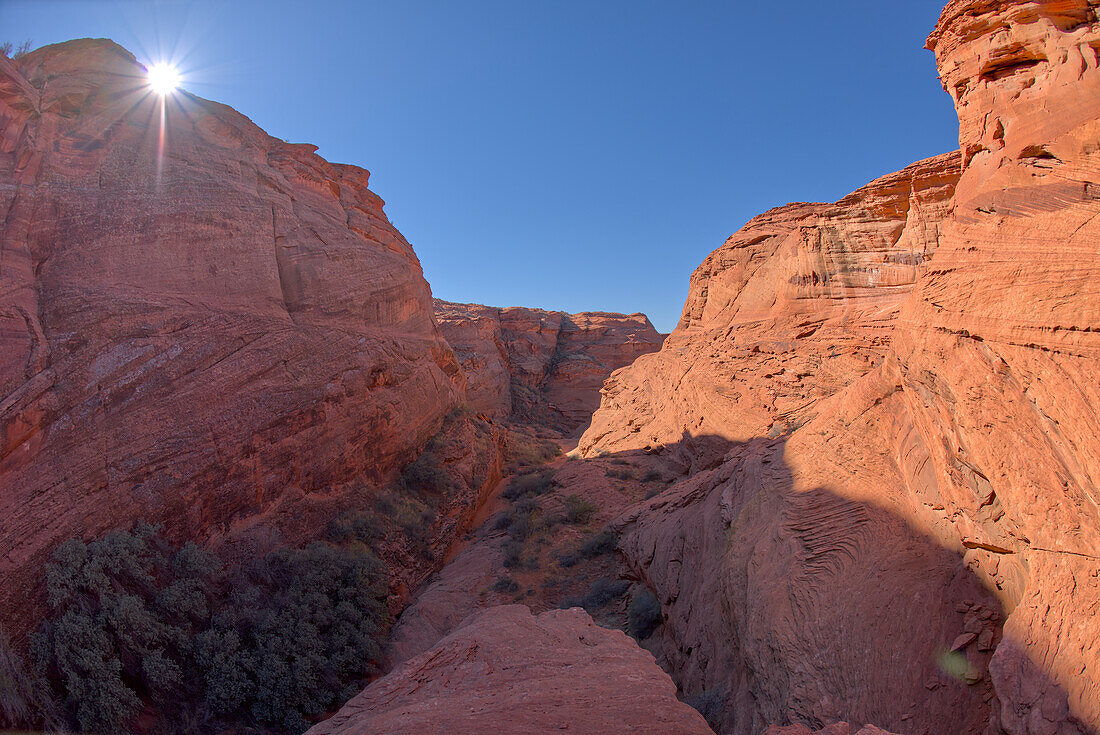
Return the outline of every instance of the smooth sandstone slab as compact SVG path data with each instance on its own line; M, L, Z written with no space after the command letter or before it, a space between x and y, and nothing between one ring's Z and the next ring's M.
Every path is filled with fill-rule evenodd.
M700 714L675 698L675 686L650 655L623 633L598 627L581 608L551 611L535 616L523 605L494 607L474 617L433 647L369 686L331 718L309 730L307 735L336 735L488 733L535 735L558 731L584 734L629 733L660 735L708 735L712 732Z

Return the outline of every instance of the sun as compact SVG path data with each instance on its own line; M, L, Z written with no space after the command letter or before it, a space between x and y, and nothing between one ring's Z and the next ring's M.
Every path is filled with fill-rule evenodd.
M170 64L164 63L157 63L148 67L147 72L147 78L148 84L152 91L161 96L165 96L172 93L178 86L181 80L178 70Z

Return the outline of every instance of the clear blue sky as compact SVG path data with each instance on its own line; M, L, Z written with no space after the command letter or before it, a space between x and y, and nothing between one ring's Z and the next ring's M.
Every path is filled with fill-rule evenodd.
M372 188L387 201L387 213L418 252L435 295L451 300L568 310L646 311L663 332L676 325L691 271L747 219L770 207L793 201L834 200L878 176L956 146L957 125L949 99L938 84L932 54L922 48L944 0L820 0L689 2L562 0L330 2L326 0L192 1L0 0L0 40L32 40L36 46L78 37L111 37L147 61L173 55L187 73L186 90L234 106L276 137L319 145L322 156L370 169Z

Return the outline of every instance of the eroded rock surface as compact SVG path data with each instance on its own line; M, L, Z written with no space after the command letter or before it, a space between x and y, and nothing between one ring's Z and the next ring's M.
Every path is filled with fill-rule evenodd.
M335 715L311 729L308 735L367 735L373 733L507 733L518 735L565 731L595 735L604 733L705 734L712 733L700 714L675 698L675 686L648 653L623 633L598 627L582 609L548 611L535 617L524 605L494 607L473 617L431 649L409 661L366 688Z
M40 49L0 67L0 410L0 618L18 632L30 626L35 609L26 600L52 547L67 537L96 535L139 518L163 522L175 538L226 538L264 518L289 542L318 533L352 481L380 482L417 453L462 395L462 370L433 323L430 291L411 247L388 221L363 169L326 162L311 147L276 140L228 107L180 92L163 103L144 88L144 71L127 51L108 41L82 40Z
M446 338L457 354L468 379L466 401L473 410L553 428L567 434L583 431L599 403L599 393L607 377L615 370L660 347L663 339L645 315L596 312L573 314L518 307L500 308L435 300L435 316Z
M725 732L753 734L768 723L802 724L817 729L836 721L869 722L903 733L1091 733L1100 729L1100 649L1095 621L1100 610L1098 483L1100 476L1100 203L1100 81L1096 3L1083 0L949 2L929 43L960 116L960 156L939 157L880 180L832 206L828 218L806 204L778 209L750 223L697 270L681 323L660 351L615 374L581 447L587 453L645 450L666 453L678 465L705 446L705 469L619 519L624 552L638 575L655 589L668 617L655 650L686 690L726 692ZM875 194L890 180L911 191L910 201ZM893 203L894 215L867 217L875 200ZM812 213L805 228L789 221Z
M885 355L898 310L937 247L941 224L949 207L959 173L959 155L946 153L875 181L834 204L790 204L754 218L705 259L692 276L681 321L660 352L640 358L633 368L616 373L607 383L602 402L579 446L584 453L626 451L671 444L687 436L715 435L736 440L781 433L813 416L816 403L870 371Z

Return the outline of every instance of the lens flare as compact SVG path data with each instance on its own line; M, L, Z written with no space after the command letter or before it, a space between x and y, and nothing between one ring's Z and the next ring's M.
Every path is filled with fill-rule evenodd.
M161 96L165 96L172 93L178 86L181 80L178 70L170 64L162 63L157 63L150 66L147 71L147 76L148 84L152 91Z

